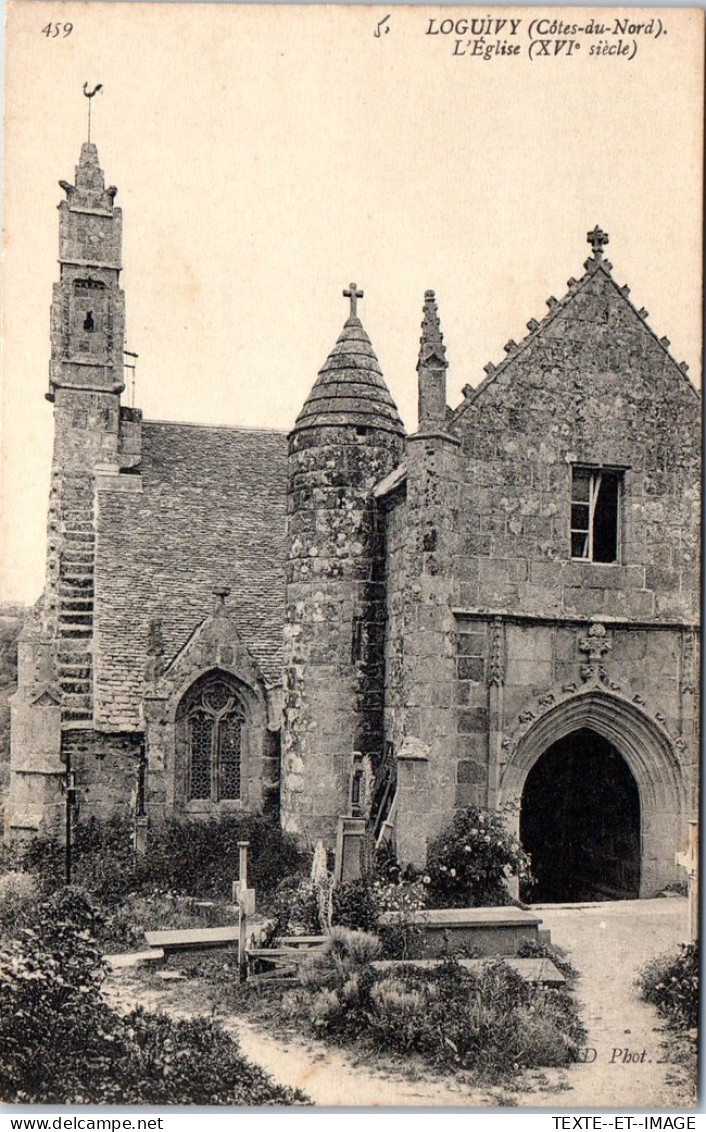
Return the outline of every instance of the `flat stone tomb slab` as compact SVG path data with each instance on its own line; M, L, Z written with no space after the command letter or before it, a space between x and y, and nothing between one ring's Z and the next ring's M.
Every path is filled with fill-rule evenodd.
M538 982L550 986L561 986L567 981L564 976L548 958L521 958L509 956L502 960L528 982ZM371 967L381 972L393 973L397 971L416 968L424 970L436 968L443 962L439 959L421 959L417 960L392 960L374 961ZM489 959L462 959L457 961L463 969L473 972L480 971Z
M138 966L144 963L159 961L164 958L164 952L162 948L152 948L147 951L104 955L103 958L113 969L117 969Z
M538 939L541 919L532 913L511 906L509 907L436 909L408 914L393 912L383 914L380 919L381 924L392 926L402 922L418 929L422 936L420 947L424 957L440 956L448 947L452 951L468 948L482 956L492 955L505 956L516 955L520 944L527 939Z
M221 947L238 943L239 931L238 925L222 927L168 930L145 932L145 938L149 947L161 948L165 951L176 950L202 949L212 947Z

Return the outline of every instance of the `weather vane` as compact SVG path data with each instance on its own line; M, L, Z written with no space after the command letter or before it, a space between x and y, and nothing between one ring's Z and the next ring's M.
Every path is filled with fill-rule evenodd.
M102 89L102 84L100 83L95 86L93 90L89 92L88 87L88 82L85 82L83 88L83 92L86 98L89 100L88 105L88 141L90 144L91 136L91 101L96 94Z

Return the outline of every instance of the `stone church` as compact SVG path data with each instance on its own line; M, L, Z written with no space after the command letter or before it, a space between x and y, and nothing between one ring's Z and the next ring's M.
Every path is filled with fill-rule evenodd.
M600 228L589 233L590 254L581 273L520 342L507 342L504 359L452 409L446 401L447 361L434 292L425 292L418 366L419 426L407 435L359 315L356 285L346 290L351 312L290 433L153 421L120 402L124 387L124 296L120 286L122 213L100 167L96 146L87 142L59 208L60 267L52 298L49 388L55 423L45 590L25 623L20 642L19 687L12 703L12 784L6 824L11 838L60 829L67 776L75 783L82 815L132 814L140 840L165 814L205 818L242 810L270 813L309 844L320 837L333 848L347 823L368 819L404 861L423 863L427 845L460 806L506 807L533 858L542 899L651 896L680 878L675 859L697 806L700 481L700 402L686 372L613 276Z

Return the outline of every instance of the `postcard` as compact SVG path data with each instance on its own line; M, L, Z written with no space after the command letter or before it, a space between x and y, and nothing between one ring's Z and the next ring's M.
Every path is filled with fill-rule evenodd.
M7 1105L281 1106L672 1109L696 1105L703 147L703 13L700 9L10 2L6 11L2 328L0 693L5 849L0 886L1 1097Z

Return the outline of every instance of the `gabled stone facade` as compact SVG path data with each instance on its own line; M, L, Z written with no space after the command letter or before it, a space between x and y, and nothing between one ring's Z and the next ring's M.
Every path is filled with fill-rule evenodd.
M399 857L422 864L428 844L460 806L503 807L533 846L540 875L548 849L568 861L563 894L651 895L678 878L674 858L697 806L700 465L699 399L686 374L614 277L604 254L607 235L594 228L584 272L519 343L508 342L505 359L452 410L446 398L447 359L434 292L425 292L418 370L419 427L407 436L356 308L362 293L349 286L350 315L288 438L283 433L143 421L141 411L121 406L124 302L120 287L122 218L100 170L95 146L86 145L60 210L60 274L52 304L50 390L55 420L46 589L21 634L19 688L13 702L12 790L6 825L12 837L58 828L66 770L75 775L83 817L120 811L134 819L139 844L153 823L171 814L205 817L244 809L271 812L304 840L335 842L341 819L359 806L354 780L361 767L386 768L396 786L392 826Z
M527 774L553 743L579 730L592 731L610 741L630 767L641 796L641 893L651 893L675 879L674 850L686 835L685 820L695 809L698 781L697 631L699 618L700 450L699 400L683 369L628 299L628 288L617 285L599 247L562 301L549 300L549 313L521 344L507 343L507 356L444 422L444 431L409 438L406 475L383 494L388 536L387 736L400 752L414 738L408 806L401 804L402 854L423 861L427 841L445 824L453 807L468 804L521 806ZM604 472L618 489L614 562L577 557L571 525L585 523L588 508L571 500L578 477L591 484Z

